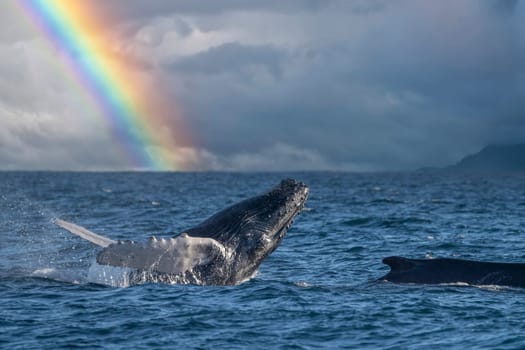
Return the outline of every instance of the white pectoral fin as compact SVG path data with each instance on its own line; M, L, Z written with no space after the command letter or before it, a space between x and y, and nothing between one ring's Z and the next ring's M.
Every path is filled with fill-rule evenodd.
M113 240L103 236L99 235L84 228L75 224L59 219L55 219L54 222L57 225L73 234L78 236L95 244L102 247L106 247L117 242Z
M187 235L182 235L175 238L167 239L151 239L146 242L140 243L135 243L130 241L120 242L107 248L102 250L97 256L97 263L103 265L118 266L153 271L170 274L178 274L193 269L195 266L207 264L220 256L225 259L225 248L219 243L212 238L191 237Z

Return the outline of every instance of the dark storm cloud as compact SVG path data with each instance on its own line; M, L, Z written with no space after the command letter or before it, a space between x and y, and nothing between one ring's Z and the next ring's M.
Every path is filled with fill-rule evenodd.
M507 0L473 1L356 1L338 0L316 1L143 1L96 1L117 16L112 28L117 34L117 55L135 59L134 69L164 77L169 83L194 137L192 145L181 151L181 163L197 169L270 170L308 169L391 170L450 164L488 144L525 141L525 5L519 2ZM104 153L112 139L93 132L81 136L78 130L89 130L87 123L75 130L74 119L90 121L89 111L78 108L77 97L57 76L56 72L38 63L42 56L37 46L21 34L22 43L8 43L0 47L1 96L0 111L2 123L0 161L7 159L14 168L18 163L33 167L59 164L61 159L75 169L82 168L80 157L99 168L109 166L117 156ZM39 130L27 118L44 112L48 117L39 120ZM24 110L24 119L17 118L11 110Z
M353 164L360 169L376 169L399 164L401 159L382 159L379 149L394 149L388 143L395 143L389 129L399 129L392 117L386 119L380 105L373 115L375 99L384 97L380 89L357 85L351 81L352 71L344 63L344 55L341 49L334 49L335 53L326 49L320 52L282 52L264 65L259 59L248 62L249 55L244 56L243 64L238 64L238 60L233 59L230 66L221 65L210 74L208 68L195 74L195 69L184 71L192 90L182 99L192 103L190 110L196 112L190 118L201 135L203 146L221 154L234 154L240 151L256 153L275 144L290 144L303 149L316 149L332 164ZM209 62L225 62L213 57L214 49L205 54ZM283 74L272 74L276 62ZM197 62L201 61L203 57L198 57Z
M503 13L513 13L516 8L518 4L518 0L492 0L492 7L497 11L499 11Z
M235 72L239 73L247 66L258 66L262 67L275 76L279 75L284 54L278 49L268 46L248 46L237 43L227 43L199 53L173 64L172 68L181 73L219 74L226 72Z
M322 9L335 7L341 10L363 13L380 10L385 2L384 0L355 0L351 1L343 0L269 0L265 1L253 0L223 0L219 1L213 0L156 0L152 1L132 0L119 0L107 1L100 5L100 0L85 0L95 2L98 6L102 6L108 11L122 18L136 18L143 17L148 18L157 16L199 14L218 15L225 12L232 11L263 11L279 13L286 12L305 12L318 11Z
M202 146L223 155L233 155L241 150L254 153L271 147L276 143L289 144L299 148L316 150L327 163L351 169L405 169L428 165L446 165L488 143L516 142L525 140L524 95L525 61L515 22L483 11L473 3L446 10L446 5L421 5L411 6L412 2L401 2L399 7L375 15L375 21L357 43L346 39L344 33L331 45L325 46L323 42L311 42L312 46L293 49L278 49L266 46L255 47L232 43L216 47L187 58L175 65L178 76L187 86L180 91L189 108L191 122L201 135ZM507 4L497 4L498 10L516 8Z

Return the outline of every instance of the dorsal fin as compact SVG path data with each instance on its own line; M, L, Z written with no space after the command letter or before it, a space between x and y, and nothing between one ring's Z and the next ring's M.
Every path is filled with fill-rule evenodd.
M392 256L382 259L383 263L387 265L391 268L391 272L401 272L410 270L417 266L416 265L416 264L413 260L397 256Z
M75 224L59 219L55 219L54 222L55 224L76 235L97 245L102 247L106 247L112 244L117 242L113 240L103 236L99 235L84 228Z

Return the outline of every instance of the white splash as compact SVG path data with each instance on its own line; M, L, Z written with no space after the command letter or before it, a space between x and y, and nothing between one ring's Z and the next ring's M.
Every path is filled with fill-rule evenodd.
M301 288L308 288L312 286L311 284L305 281L296 281L298 282L294 282L294 285Z
M95 262L90 266L88 273L87 280L90 283L105 285L113 287L118 287L125 288L130 286L130 273L134 270L126 267L119 267L104 265L100 265Z
M488 285L478 284L472 284L464 282L453 282L451 283L442 283L438 285L443 286L447 286L468 287L472 287L480 289L489 291L498 292L504 290L506 290L512 288L507 286L501 285L496 285L492 284Z
M442 286L452 286L465 287L474 286L466 282L451 282L449 283L440 283L437 285Z

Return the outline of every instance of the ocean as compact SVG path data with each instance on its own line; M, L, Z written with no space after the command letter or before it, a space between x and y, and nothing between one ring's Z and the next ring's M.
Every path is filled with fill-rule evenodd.
M384 257L398 255L414 258L448 257L503 262L525 262L525 174L473 175L423 172L358 174L333 172L269 173L84 173L59 172L2 172L0 178L0 348L5 349L179 349L338 349L466 349L525 349L525 289L494 286L478 287L459 285L401 285L376 281L390 270L381 262ZM144 240L151 235L168 237L195 225L224 207L267 190L288 176L304 182L311 188L308 202L277 250L264 261L253 278L237 286L211 286L144 284L124 288L88 283L86 276L99 248L53 225L53 218L62 218L114 239Z

